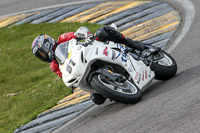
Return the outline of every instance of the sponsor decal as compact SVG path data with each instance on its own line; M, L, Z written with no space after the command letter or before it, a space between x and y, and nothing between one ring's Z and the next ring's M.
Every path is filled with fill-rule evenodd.
M70 51L69 53L68 51L68 55L67 59L70 59L71 57L72 51Z
M133 72L133 70L131 66L129 69L128 67L128 72Z
M112 60L115 61L116 57L116 51L112 50Z
M119 52L119 53L116 58L116 59L120 57L121 57L122 61L123 62L127 62L127 56L124 52L125 48L122 44L117 44L117 48L118 48L123 52Z
M95 54L98 55L98 48L96 48L96 50Z
M148 77L147 70L145 70L145 79L149 78Z
M144 81L144 70L142 73L142 81Z
M136 79L138 84L139 84L141 80L141 74L138 72L136 72L135 79L135 81Z
M138 79L139 73L140 72L136 72L135 79L136 81Z
M127 62L127 55L123 53L122 54L122 58L121 56L122 62Z
M151 77L151 69L149 72L149 77Z
M108 56L107 45L106 48L103 50L103 54L107 56Z

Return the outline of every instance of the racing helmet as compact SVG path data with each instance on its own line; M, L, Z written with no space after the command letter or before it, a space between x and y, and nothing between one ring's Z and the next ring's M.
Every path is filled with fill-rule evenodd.
M53 52L54 54L53 49L53 45L55 44L55 40L51 37L45 34L42 34L40 35L34 39L33 44L32 42L32 46L31 48L34 55L41 60L45 62L48 62L49 63L53 61L53 54L54 56Z

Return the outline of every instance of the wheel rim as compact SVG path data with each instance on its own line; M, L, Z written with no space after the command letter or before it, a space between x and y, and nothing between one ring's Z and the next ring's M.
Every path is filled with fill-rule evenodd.
M127 79L125 82L121 83L119 82L106 79L107 78L103 75L98 75L98 77L99 81L107 87L111 89L120 93L127 94L136 94L137 92L138 91L136 86L129 81Z
M173 62L170 57L163 53L164 57L156 61L155 62L155 63L165 66L170 66L174 63Z

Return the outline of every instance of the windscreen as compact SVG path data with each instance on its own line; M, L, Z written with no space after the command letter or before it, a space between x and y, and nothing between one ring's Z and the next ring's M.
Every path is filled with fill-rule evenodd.
M62 44L58 45L55 51L55 57L59 64L62 64L60 65L64 64L64 63L68 56L68 50L69 42L63 42L65 43L60 43Z

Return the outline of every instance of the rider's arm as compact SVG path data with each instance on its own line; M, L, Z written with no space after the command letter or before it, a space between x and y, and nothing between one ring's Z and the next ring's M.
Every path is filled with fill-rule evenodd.
M58 44L62 43L63 42L68 41L72 39L75 39L76 37L74 34L74 32L68 32L70 33L65 33L60 35L58 39Z
M61 77L59 78L62 78L62 74L59 68L59 66L56 60L53 60L50 64L50 66L51 70L59 76Z

